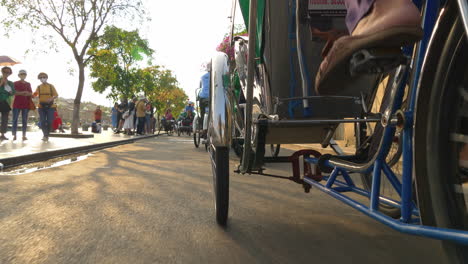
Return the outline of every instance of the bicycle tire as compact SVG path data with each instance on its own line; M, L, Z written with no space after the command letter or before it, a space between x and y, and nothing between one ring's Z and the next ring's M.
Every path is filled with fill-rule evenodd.
M228 217L229 201L229 149L226 147L211 147L212 171L213 177L213 181L214 199L216 220L219 226L226 226Z
M196 148L199 148L200 143L201 139L201 137L200 132L194 132L193 134L194 144Z
M459 87L468 86L468 68L466 62L468 58L468 43L464 29L456 7L449 5L438 27L438 31L432 41L421 82L417 106L415 130L415 166L419 205L422 218L424 224L441 227L468 230L467 194L460 174L458 170L457 143L450 139L461 111L457 108L464 99L457 94ZM449 263L468 263L468 247L448 241L441 241Z
M399 163L401 157L402 149L399 139L399 137L395 137L399 140L393 142L390 150L386 157L386 161L389 166L396 175L401 181L401 173L395 173L401 163ZM368 103L371 107L376 108L381 113L385 111L390 100L391 94L390 92L392 88L391 85L393 83L394 73L392 72L388 77L388 83L382 87L384 90L381 102L376 102L378 96L373 97L371 103ZM380 140L383 135L383 127L379 122L373 130L373 134L370 137L370 144L367 150L367 154L369 157L373 156L378 147ZM396 191L393 188L387 178L383 175L380 186L381 190L380 195L388 197L398 201L400 198ZM384 203L379 203L379 211L395 219L400 217L401 213L400 208L395 207ZM374 173L371 172L367 173L361 173L361 179L363 188L369 191L371 190L373 174Z

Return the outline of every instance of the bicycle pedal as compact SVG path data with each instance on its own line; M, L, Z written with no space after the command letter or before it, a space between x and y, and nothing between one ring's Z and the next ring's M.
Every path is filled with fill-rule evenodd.
M355 52L350 60L350 73L352 77L362 74L375 74L384 73L389 71L401 65L409 63L409 58L403 54L400 48L376 48L374 49L365 49Z

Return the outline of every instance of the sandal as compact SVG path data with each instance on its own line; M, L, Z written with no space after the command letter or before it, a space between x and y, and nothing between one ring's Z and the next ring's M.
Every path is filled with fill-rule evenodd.
M353 78L350 73L349 64L352 55L359 50L373 48L391 48L405 46L419 41L423 35L423 31L420 26L396 26L372 34L366 35L348 36L342 37L335 41L329 53L321 64L315 80L315 88L317 93L321 95L355 95L360 93L355 90L360 88L359 82L367 76L360 75Z

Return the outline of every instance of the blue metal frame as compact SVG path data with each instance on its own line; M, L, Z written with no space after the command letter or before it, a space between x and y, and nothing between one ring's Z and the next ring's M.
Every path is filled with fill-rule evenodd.
M384 127L382 146L373 166L366 171L373 170L373 179L371 191L357 188L345 169L333 166L326 160L324 165L334 169L329 177L324 177L327 183L323 184L304 176L304 181L369 216L381 222L398 231L409 234L428 237L443 240L450 240L462 244L468 245L468 231L425 226L420 224L419 213L412 199L413 183L412 177L413 165L413 117L415 109L418 83L421 75L422 65L426 55L427 49L440 9L443 0L414 0L415 5L422 9L424 34L423 38L417 46L414 53L412 47L406 47L403 52L410 56L414 54L414 58L412 67L406 68L395 98L395 110L400 108L405 88L411 68L411 86L409 97L409 105L404 114L405 118L405 125L402 130L403 166L402 182L400 183L386 162L385 159L391 146L395 128L391 126ZM380 186L382 171L401 198L400 202L380 196ZM378 211L378 204L382 202L401 209L401 219L394 219ZM352 192L370 198L370 204L367 206L345 195L346 192ZM319 163L317 158L305 158L306 161L315 164ZM336 179L340 176L344 177L344 182Z
M295 12L297 4L297 0L291 0L291 7L287 6L289 13L288 35L289 39L289 47L290 51L289 64L290 72L289 95L291 98L296 96L297 80L295 74L295 69L294 65L297 58L298 51L296 45L292 45L294 41L301 41L297 37L295 28L300 25L296 25L296 14ZM303 106L302 100L290 100L288 106L288 113L290 118L294 118L296 109ZM305 51L303 49L302 54L303 65L305 69L307 82L309 85L308 90L310 94L312 88L310 87L311 79L306 61ZM310 106L306 108L302 107L304 117L311 117L311 110ZM302 43L299 44L302 46Z

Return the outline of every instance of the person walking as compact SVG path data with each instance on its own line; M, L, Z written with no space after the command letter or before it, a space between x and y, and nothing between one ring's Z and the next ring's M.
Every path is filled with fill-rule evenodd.
M11 99L15 92L14 87L14 83L8 80L8 78L12 73L11 67L3 67L1 70L2 76L0 80L0 111L1 115L0 136L0 140L8 140L8 138L4 136L7 131L8 121L8 116L11 109L10 104L11 106Z
M144 134L146 110L146 99L144 96L140 96L139 99L139 100L136 104L136 116L138 120L137 121L137 129L136 134L138 135L142 135Z
M132 98L132 101L134 105L134 109L133 124L133 129L131 130L132 134L136 134L137 125L138 123L138 119L136 115L136 105L138 101L138 99L136 96Z
M115 134L118 134L123 127L124 125L125 119L123 116L126 111L127 111L128 107L128 103L126 98L122 98L121 101L121 102L118 106L117 111L118 109L117 116L117 127L115 131Z
M46 81L49 79L47 74L43 72L40 72L37 78L43 83L39 85L33 95L35 97L39 97L38 111L40 116L41 127L43 132L43 136L42 141L48 141L54 118L54 113L56 108L56 104L54 102L55 99L58 98L58 94L54 86Z
M13 121L12 128L13 140L17 139L16 135L19 116L21 112L22 124L22 139L23 141L27 140L26 134L29 109L31 101L32 92L31 83L24 81L28 73L24 70L20 70L18 76L21 80L14 82L15 95L13 103Z
M152 125L154 113L154 108L153 108L151 103L149 102L147 102L145 106L145 133L148 134L152 134Z
M117 129L118 125L118 111L119 113L118 107L118 103L115 103L113 108L112 109L111 115L112 127L113 129Z
M126 134L131 135L132 135L132 131L134 128L135 120L134 122L135 112L135 104L136 98L132 99L128 104L128 105L127 109L123 115L124 120L123 129L124 129Z

